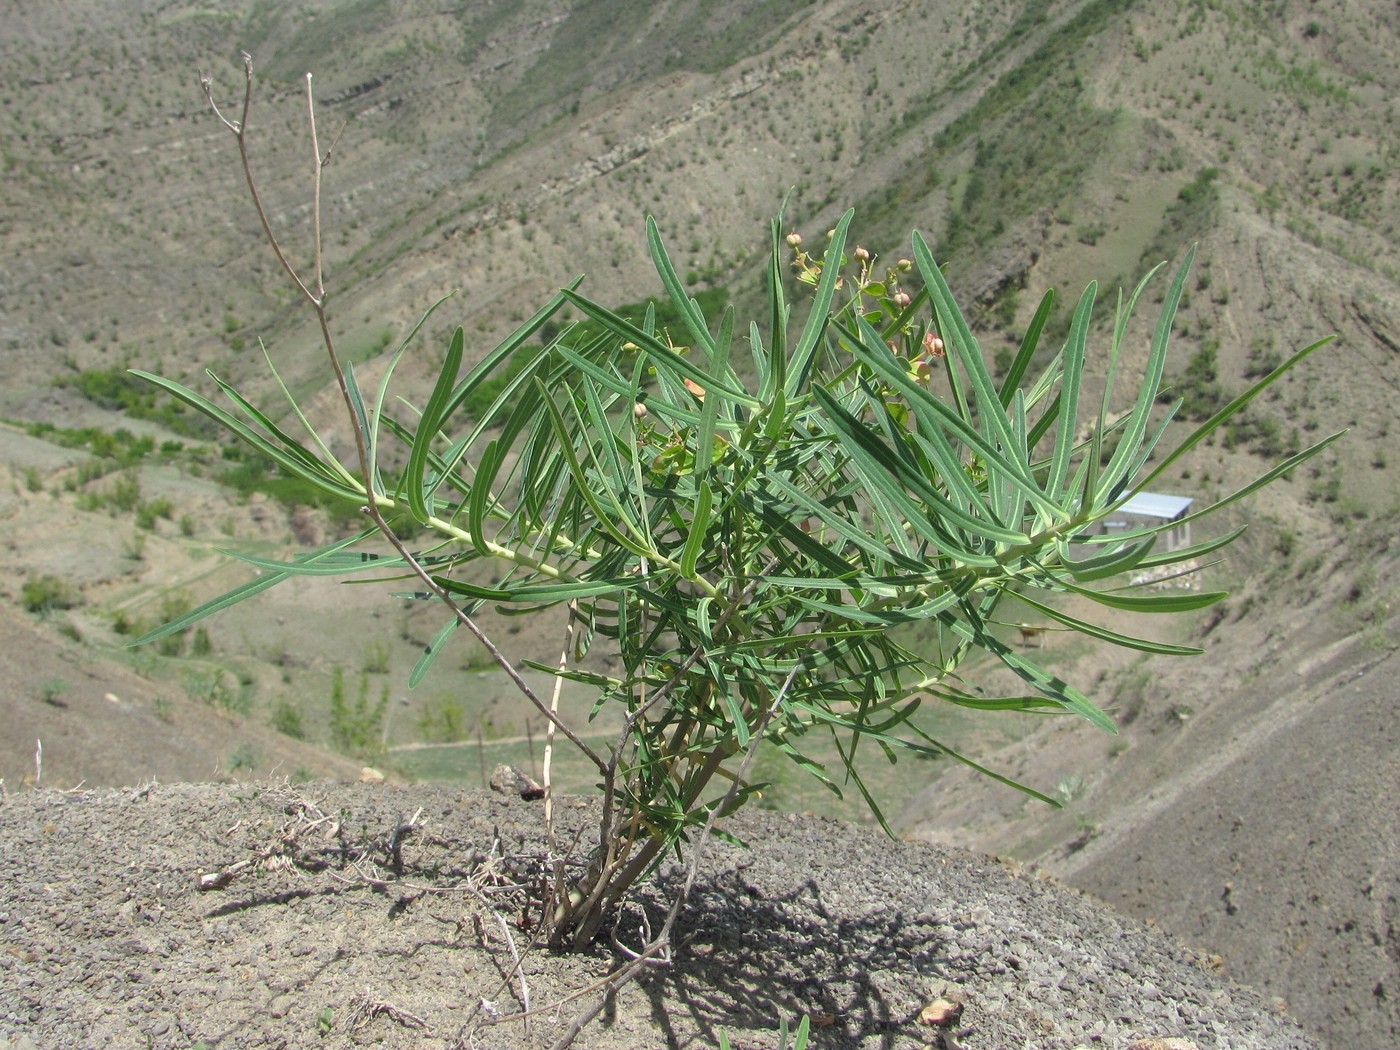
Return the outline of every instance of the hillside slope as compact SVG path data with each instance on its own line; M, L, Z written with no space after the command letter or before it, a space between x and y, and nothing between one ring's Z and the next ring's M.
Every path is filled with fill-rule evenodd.
M360 768L271 731L273 721L326 745L333 682L394 694L380 746L475 724L480 767L492 738L532 741L530 725L472 651L410 697L402 679L440 623L381 594L289 591L210 621L204 652L134 659L121 648L131 629L232 585L238 570L207 560L213 545L284 554L347 526L288 497L218 486L257 472L119 382L133 364L210 389L205 366L263 399L272 395L259 338L334 447L347 441L311 327L262 245L229 136L203 104L196 71L207 70L224 111L236 112L245 48L258 76L250 125L255 165L280 236L299 264L310 256L303 72L314 69L323 140L336 142L325 185L328 273L341 348L366 374L439 296L452 292L400 369L407 399L420 395L451 327L464 324L475 357L580 271L588 293L619 304L654 293L641 219L652 212L692 285L752 302L768 217L788 198L787 223L814 244L843 208L857 204L856 239L893 260L912 227L927 233L995 363L1048 287L1061 295L1052 333L1089 278L1106 293L1198 241L1197 266L1174 342L1174 371L1190 412L1207 412L1295 348L1338 335L1230 433L1185 461L1171 488L1206 502L1323 433L1351 428L1322 462L1254 496L1239 512L1251 534L1204 578L1237 591L1225 616L1196 625L1210 654L1184 664L1081 649L1057 654L1057 668L1118 714L1120 738L1095 738L1056 722L971 746L1072 803L1054 817L991 785L948 774L903 808L906 833L1016 853L1226 959L1232 972L1285 996L1307 1023L1342 1046L1390 1047L1397 1034L1394 798L1393 553L1400 461L1393 402L1400 385L1400 259L1394 124L1400 89L1393 5L1368 1L1147 4L1130 0L877 4L871 0L657 5L559 0L444 5L326 0L226 8L150 0L128 4L10 5L0 17L0 241L0 407L9 552L0 589L20 603L26 585L50 575L77 590L82 606L5 620L14 652L33 652L41 673L3 664L6 705L31 704L51 721L5 739L7 785L31 771L35 736L70 717L98 742L124 740L104 691L143 702L140 726L185 763L153 770L148 749L112 763L48 767L65 784L228 771L240 736L188 724L232 703L258 726L255 772ZM527 656L554 658L552 625L498 625ZM373 647L345 643L377 617Z

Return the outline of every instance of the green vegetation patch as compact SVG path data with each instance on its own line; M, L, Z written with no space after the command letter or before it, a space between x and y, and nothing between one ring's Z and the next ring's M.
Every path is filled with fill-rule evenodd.
M190 411L185 405L160 395L158 389L130 374L124 369L87 369L72 375L59 377L53 383L60 388L72 389L97 406L108 410L121 412L130 418L153 422L184 436L210 438L219 431L209 420Z

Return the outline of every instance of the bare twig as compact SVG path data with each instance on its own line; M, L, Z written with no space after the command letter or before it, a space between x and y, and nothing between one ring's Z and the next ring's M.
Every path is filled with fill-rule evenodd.
M519 979L521 991L521 1001L525 1014L524 1025L526 1036L530 1034L529 1016L530 1012L530 998L529 987L522 968L522 959L508 925L498 911L493 910L492 914L501 929L514 961L513 974Z
M553 817L552 763L555 723L552 719L547 723L542 765L542 776L544 791L544 817L549 848L553 852L556 844ZM569 603L564 643L561 652L559 667L561 672L566 668L569 656L573 648L575 621L578 611L577 599ZM556 676L550 700L550 712L557 717L563 682L562 676Z
M350 1010L347 1020L348 1030L353 1032L364 1028L377 1016L386 1016L395 1022L406 1027L416 1029L427 1029L428 1025L423 1019L402 1009L387 1001L374 999L368 988L352 998L349 1004Z
M349 417L366 496L365 512L379 531L428 590L481 643L496 664L508 675L514 686L604 775L608 771L604 760L541 699L496 644L433 577L391 528L378 507L367 443L329 325L325 304L320 208L322 171L330 156L329 150L324 159L319 153L311 75L306 76L307 113L313 153L313 208L315 288L311 290L297 273L274 234L253 175L247 145L247 131L253 80L251 55L243 54L245 86L241 120L235 121L226 118L213 99L211 76L201 74L201 85L213 111L235 137L250 195L267 239L281 266L315 310L324 345Z

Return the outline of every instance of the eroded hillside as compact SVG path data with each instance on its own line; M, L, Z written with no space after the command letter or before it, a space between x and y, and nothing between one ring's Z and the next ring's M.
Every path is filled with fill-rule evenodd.
M298 264L310 256L303 72L313 69L323 137L335 143L324 189L332 318L347 354L368 377L433 302L451 291L400 370L405 397L420 396L451 327L465 324L476 357L574 275L594 297L623 304L656 292L641 225L653 213L693 288L754 303L767 220L787 198L787 224L815 243L844 207L857 205L856 238L893 260L913 227L929 235L993 362L1006 358L1046 288L1061 292L1054 333L1087 280L1100 279L1105 324L1116 288L1198 241L1198 261L1174 341L1174 371L1187 415L1206 415L1292 351L1332 333L1338 336L1221 439L1184 461L1172 490L1206 502L1329 431L1352 429L1323 459L1254 496L1236 513L1252 530L1204 579L1236 590L1224 615L1191 628L1210 653L1186 664L1067 647L1056 666L1117 713L1120 737L1091 737L1061 724L958 728L1014 774L1063 791L1067 810L1051 819L991 785L944 777L904 807L905 830L1019 854L1223 956L1233 973L1284 995L1307 1023L1346 1046L1392 1046L1400 1036L1396 989L1394 787L1392 551L1399 449L1392 428L1400 368L1393 10L1383 3L1064 2L880 5L871 2L403 4L323 2L216 10L180 3L11 6L0 18L0 146L6 186L0 209L0 444L11 481L0 501L9 551L3 587L26 612L6 628L44 659L5 665L5 691L50 752L50 776L117 780L190 775L149 748L126 767L57 757L62 736L103 739L104 718L143 718L160 734L212 710L254 730L175 734L191 768L243 773L351 770L394 754L417 776L474 778L488 758L531 759L536 728L473 650L410 695L402 681L438 622L369 590L274 592L162 653L128 654L131 633L243 579L211 546L284 553L346 528L121 378L129 365L181 377L207 391L206 366L262 399L272 395L258 340L334 446L347 439L309 321L262 244L230 137L204 105L197 74L207 72L226 115L237 114L245 49L257 74L249 138L272 220ZM328 703L338 678L349 703L387 696L387 718L348 747L358 758L306 757L338 731ZM512 623L511 641L540 660L556 655L554 626ZM14 737L4 758L7 785L32 772L34 743ZM834 807L821 793L777 784L775 804ZM476 749L383 751L470 740ZM373 644L346 644L370 622Z

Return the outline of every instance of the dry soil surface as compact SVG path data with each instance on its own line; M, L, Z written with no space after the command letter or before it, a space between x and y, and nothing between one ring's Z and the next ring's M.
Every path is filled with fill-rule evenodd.
M0 803L0 1041L24 1047L537 1047L553 1045L620 956L614 947L566 957L530 948L529 898L516 888L535 877L543 844L539 804L433 787L316 785L193 785L13 794ZM727 1032L736 1048L774 1047L777 1019L811 1015L820 1047L1092 1047L1305 1048L1319 1045L1271 1003L1229 981L1152 929L993 859L936 846L903 844L836 822L753 812L730 825L750 847L714 842L680 923L674 964L625 989L579 1039L581 1048L712 1047ZM618 923L617 943L636 945L642 923L655 923L683 873L674 864L661 872ZM961 1005L961 1014L943 1028L920 1024L920 1010L939 997ZM562 806L564 831L588 815L582 803Z

